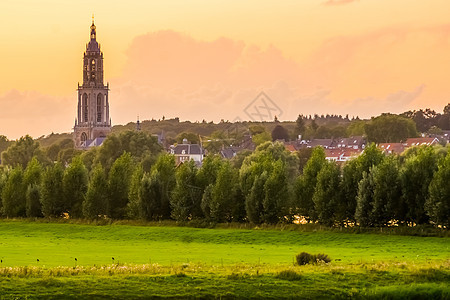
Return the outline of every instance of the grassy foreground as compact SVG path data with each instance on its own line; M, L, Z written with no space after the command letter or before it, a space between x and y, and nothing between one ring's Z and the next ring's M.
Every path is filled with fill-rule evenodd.
M311 298L416 298L445 299L450 297L450 238L404 236L380 234L356 234L332 232L310 232L266 230L220 229L201 229L181 227L153 227L118 225L102 226L14 221L0 221L0 299L21 298L140 298L157 297L194 298L294 298L298 297ZM333 260L330 264L311 266L293 266L293 256L302 251L328 254Z

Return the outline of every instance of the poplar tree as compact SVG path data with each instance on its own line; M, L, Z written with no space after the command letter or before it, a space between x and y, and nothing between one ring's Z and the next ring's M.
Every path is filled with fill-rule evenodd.
M69 213L71 217L80 217L83 215L82 210L82 204L85 199L86 194L88 186L88 172L82 161L81 157L78 156L73 159L71 164L67 167L64 173L63 184L65 207Z
M317 182L317 176L322 168L326 162L324 150L322 147L315 147L308 162L303 170L303 174L297 179L296 188L296 202L299 214L303 216L308 220L315 221L317 217L314 204L313 197Z
M104 216L107 212L106 208L108 199L107 196L108 184L106 176L103 168L101 164L96 164L93 168L91 173L87 191L85 199L82 206L83 215L85 218L92 219L97 218L100 216Z
M58 217L62 215L65 211L63 187L63 181L64 171L62 166L60 163L56 163L56 164L47 168L43 174L42 180L41 193L41 200L42 212L45 217Z
M432 180L429 186L429 195L426 201L425 205L426 213L435 224L445 226L448 228L450 225L450 151L446 156L440 163L438 169L434 175Z
M334 217L335 209L338 204L339 199L340 173L339 167L337 166L335 162L325 162L317 175L317 182L315 190L313 196L313 200L315 212L317 219L319 223L328 225L330 226L334 224Z
M35 156L28 164L24 172L24 184L26 203L26 213L27 217L41 217L42 215L41 202L40 204L41 190L40 192L43 170L43 168Z
M2 193L3 213L8 217L24 217L26 214L26 205L25 190L23 180L23 171L21 165L17 165L16 167L11 170L3 188Z
M131 155L125 151L120 157L115 160L113 164L109 173L108 188L109 192L108 203L107 208L108 216L115 219L119 219L126 216L126 209L128 202L128 198L131 179L134 169L133 161Z

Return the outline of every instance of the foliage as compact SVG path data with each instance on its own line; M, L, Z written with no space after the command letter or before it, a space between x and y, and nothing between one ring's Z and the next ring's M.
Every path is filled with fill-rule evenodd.
M82 161L81 157L78 156L73 159L71 164L65 169L63 180L63 190L64 194L65 206L67 211L71 217L80 217L83 215L82 210L82 206L87 191L88 185L88 172Z
M340 171L338 166L333 162L325 162L317 175L317 181L313 196L314 214L320 224L333 225L335 216L334 215L335 207L338 206L340 194L339 192L340 180Z
M303 136L306 129L305 121L304 120L304 116L302 115L298 115L295 126L294 132L296 136L295 138L296 138L300 135L302 135Z
M261 133L259 133L257 134L252 136L252 140L255 145L258 146L272 140L271 134L265 131Z
M380 143L397 142L405 141L406 138L419 136L418 135L415 124L413 121L407 118L391 114L381 114L383 115L374 118L369 122L365 124L365 130L367 137L370 142Z
M317 176L325 163L326 163L325 155L324 151L322 147L315 147L308 162L303 170L303 174L298 177L296 185L296 198L297 206L299 214L303 216L308 220L315 221L317 218L313 200L313 197L317 182Z
M138 219L142 217L143 209L141 199L142 201L141 194L141 190L143 185L142 181L144 176L144 171L142 165L138 165L135 169L131 179L128 197L129 201L127 205L127 216L131 219Z
M430 183L429 188L429 195L425 203L426 213L435 224L445 226L448 228L450 225L450 151L443 160L442 159L439 165L438 169L435 173Z
M18 140L8 147L8 149L1 154L2 158L1 160L3 165L7 165L14 166L18 164L25 168L30 160L35 156L41 162L47 162L47 160L37 141L34 141L28 134Z
M285 141L289 141L289 134L288 130L284 127L280 125L277 125L272 131L271 133L272 141L281 140Z
M131 180L135 166L131 154L125 151L120 157L115 160L113 164L109 173L108 184L108 192L107 213L109 217L116 219L120 219L126 216L126 209L128 202L128 198Z
M3 213L8 217L24 217L26 214L26 202L24 185L23 180L23 171L21 165L18 165L10 171L7 179L3 187L2 194Z
M400 169L397 157L393 156L389 156L378 165L373 167L371 171L373 183L373 205L371 215L372 223L380 226L387 225L390 220L394 219L398 220L400 216L397 215L398 208L400 204L401 192L401 184L399 170Z
M93 219L107 214L106 208L108 200L107 195L108 187L108 183L103 167L98 163L93 169L91 173L89 181L85 199L82 206L83 216L89 219Z
M205 191L205 199L202 199L202 205L209 208L209 214L212 219L219 222L238 220L239 216L236 216L234 208L241 206L237 202L239 201L238 192L239 187L237 179L238 178L238 174L237 170L233 169L230 162L224 162L218 171L217 179L213 186L211 183L208 187L210 187L210 195L209 197ZM206 204L208 200L210 200L210 204Z
M41 197L40 190L40 186L37 184L30 184L32 185L28 185L28 187L26 191L26 216L31 218L36 217L42 217L42 213L40 201Z
M172 218L178 221L185 221L197 218L202 217L203 213L201 209L202 192L203 192L202 188L199 186L197 176L197 169L193 160L191 160L180 165L177 170L175 175L176 179L176 184L171 199L172 214L171 214Z
M157 220L161 218L161 206L160 202L162 197L161 196L161 192L162 190L160 186L161 181L159 172L156 170L149 174L145 174L141 182L141 187L139 192L140 206L140 217L147 220Z
M155 164L152 169L152 172L158 172L159 183L161 199L160 200L160 215L162 219L169 219L171 215L171 210L170 203L173 191L175 187L176 183L176 179L175 172L176 174L175 163L175 157L170 154L161 154L158 158Z
M33 159L28 163L27 167L24 172L23 183L23 187L25 191L26 205L26 213L27 217L40 217L42 216L40 200L41 197L40 192L41 183L43 171L43 167L34 156Z
M60 163L57 163L52 166L47 167L47 168L43 174L41 192L41 200L42 212L45 217L58 217L62 215L65 211L64 194L63 185L64 169Z
M360 181L358 185L357 204L355 214L355 218L359 225L365 227L373 225L372 220L373 220L372 216L373 204L374 200L373 199L374 184L373 179L373 175L371 171L367 172L364 171L362 180Z
M262 203L262 221L269 224L273 223L277 223L285 220L289 213L289 208L291 205L291 197L289 189L288 171L284 162L281 159L274 162L272 171L264 184L264 197Z
M109 135L98 149L97 152L94 162L101 163L104 168L108 171L116 160L125 152L129 153L134 160L139 162L148 157L155 157L162 151L162 147L158 143L157 138L145 132L128 130L117 134Z
M429 186L437 167L438 157L431 146L419 147L417 154L409 157L405 161L401 170L402 194L401 216L403 220L419 224L423 224L428 221L428 217L425 212L425 204L426 200L429 196Z
M320 253L316 255L315 254L311 254L304 252L299 253L301 254L296 255L296 260L298 265L314 264L321 263L329 263L332 261L331 260L328 256L328 255Z

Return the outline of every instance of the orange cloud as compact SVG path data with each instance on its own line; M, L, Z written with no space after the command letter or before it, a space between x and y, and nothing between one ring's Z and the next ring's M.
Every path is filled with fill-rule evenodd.
M20 92L16 90L11 90L0 96L0 133L8 136L9 138L14 139L27 134L36 137L53 132L70 132L74 122L75 114L76 98L75 93L73 99L65 97L57 97L41 94L37 92Z
M323 4L327 6L332 6L348 4L359 1L357 0L329 0L323 3Z
M111 79L110 107L113 124L122 124L135 121L138 114L142 119L179 117L187 121L249 119L245 109L261 91L265 92L282 111L278 117L282 120L294 120L298 114L349 114L367 118L385 112L399 113L408 110L428 107L440 111L447 104L450 97L448 86L448 72L450 65L450 24L431 27L390 27L354 36L335 37L324 42L312 55L297 62L285 56L281 50L272 45L264 48L233 39L221 38L211 41L198 40L186 34L168 30L150 33L136 37L126 52L126 64L121 76ZM37 136L53 132L70 132L76 112L76 94L60 98L32 92L10 91L0 96L0 133L16 138L27 133ZM108 68L108 56L105 55L105 68Z

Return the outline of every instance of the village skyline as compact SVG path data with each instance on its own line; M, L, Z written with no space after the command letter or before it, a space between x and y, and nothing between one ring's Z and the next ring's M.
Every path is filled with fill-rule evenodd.
M95 14L99 42L105 55L105 81L110 83L110 100L112 125L136 121L137 114L143 120L178 117L182 120L211 121L249 119L244 110L263 90L282 111L279 120L295 120L298 114L346 114L368 118L387 112L395 113L426 108L440 112L450 99L445 76L450 65L449 23L445 14L450 5L444 1L435 1L431 4L420 1L360 1L284 1L275 7L269 2L227 3L194 1L187 4L175 1L171 6L162 2L144 3L133 1L126 4L82 1L76 4L50 1L38 4L31 1L3 2L0 6L1 39L6 46L0 48L0 55L6 58L0 73L0 133L11 139L16 139L26 134L36 137L54 132L72 132L77 105L76 86L82 79L82 55L89 38L90 15Z

